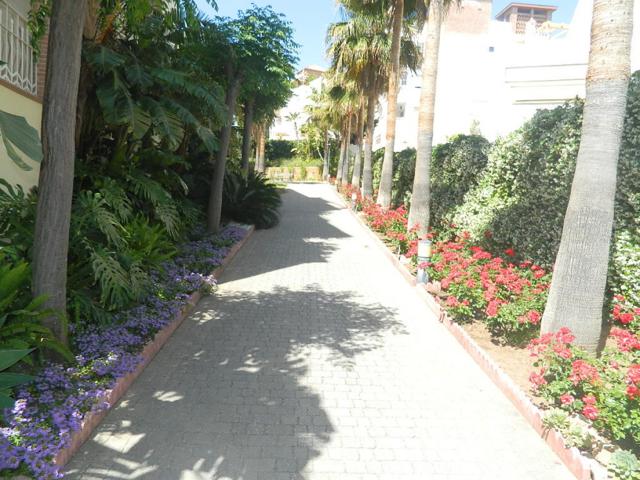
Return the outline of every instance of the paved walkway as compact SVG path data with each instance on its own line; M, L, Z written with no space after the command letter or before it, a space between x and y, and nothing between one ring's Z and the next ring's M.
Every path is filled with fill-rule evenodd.
M327 185L295 185L285 194L281 223L276 229L256 232L225 273L218 294L203 300L194 314L181 327L69 466L71 479L250 480L569 480L573 478L549 449L431 314L374 245Z

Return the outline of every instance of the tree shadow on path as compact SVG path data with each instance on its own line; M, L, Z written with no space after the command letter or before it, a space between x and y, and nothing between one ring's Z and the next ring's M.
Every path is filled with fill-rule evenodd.
M358 302L356 293L348 291L326 293L314 284L300 290L280 288L267 292L233 292L206 298L142 375L118 407L106 418L97 435L71 463L69 478L96 479L123 479L132 478L200 480L312 479L305 469L309 462L320 455L338 428L329 418L328 409L348 405L349 399L322 381L354 368L360 355L381 348L388 334L404 335L404 326L395 320L395 312L381 305Z
M292 189L288 189L283 195L283 205L280 213L281 221L276 227L266 230L257 230L243 249L243 255L234 261L233 268L225 273L224 282L246 278L305 264L318 263L327 263L329 258L338 248L337 241L352 237L349 233L332 224L330 217L334 213L345 208L340 203L328 201L319 195L325 192L318 187L318 196L304 195ZM258 250L260 255L255 254Z

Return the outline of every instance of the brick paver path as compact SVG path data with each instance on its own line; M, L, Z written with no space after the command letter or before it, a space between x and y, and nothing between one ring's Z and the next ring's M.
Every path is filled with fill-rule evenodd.
M202 301L193 316L185 322L69 466L71 479L281 480L381 480L571 480L568 471L440 324L434 318L337 199L329 185L295 185L285 194L281 225L276 228L255 233L223 276L219 293Z

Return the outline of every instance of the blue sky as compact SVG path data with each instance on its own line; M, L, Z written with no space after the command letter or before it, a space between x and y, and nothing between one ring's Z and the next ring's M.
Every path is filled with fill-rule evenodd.
M294 28L296 41L301 45L299 53L299 66L314 64L326 66L328 62L324 57L325 45L324 41L327 27L329 23L339 20L340 16L335 0L217 0L219 9L217 15L235 17L238 10L249 8L253 2L259 6L271 5L277 11L285 14L292 23ZM558 9L554 15L554 20L560 22L569 22L573 14L577 0L551 0L539 1L535 0L531 3L557 5ZM217 13L208 6L205 0L196 0L203 12L213 16ZM498 12L512 0L493 0L494 14Z

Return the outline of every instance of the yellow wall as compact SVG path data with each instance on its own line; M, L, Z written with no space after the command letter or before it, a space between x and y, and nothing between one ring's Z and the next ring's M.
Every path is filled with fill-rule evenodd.
M0 109L13 114L23 116L30 125L40 132L41 124L42 107L40 103L24 96L0 84ZM38 164L29 159L25 158L25 162L34 169L30 171L24 171L17 167L8 155L1 140L0 143L0 177L12 184L21 184L26 191L38 183Z

